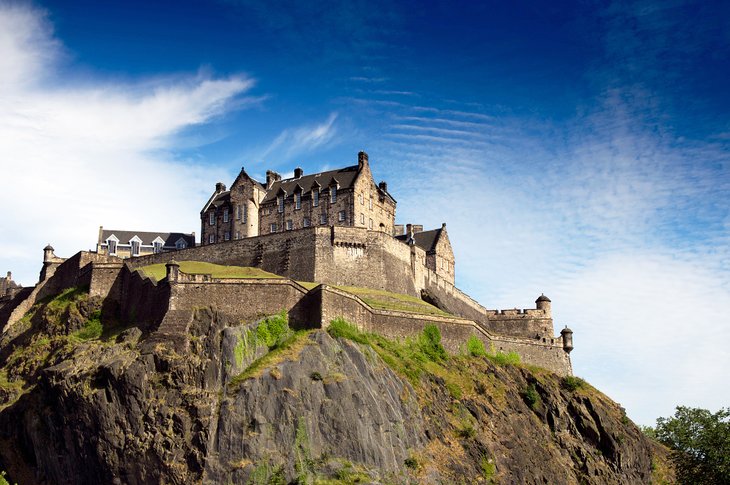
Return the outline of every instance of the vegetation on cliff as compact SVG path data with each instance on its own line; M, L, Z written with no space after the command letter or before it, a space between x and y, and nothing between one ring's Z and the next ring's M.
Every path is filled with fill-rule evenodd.
M0 464L17 483L119 482L124 483L289 483L649 483L662 468L663 456L622 413L621 408L579 378L562 378L544 370L520 364L517 355L496 354L470 339L461 355L448 355L442 347L437 326L426 326L421 334L399 342L362 331L342 320L334 320L327 331L291 331L283 313L249 324L232 320L208 307L197 310L190 327L185 351L164 342L147 345L148 336L132 324L127 329L100 313L100 306L82 290L72 290L34 307L24 320L1 339Z

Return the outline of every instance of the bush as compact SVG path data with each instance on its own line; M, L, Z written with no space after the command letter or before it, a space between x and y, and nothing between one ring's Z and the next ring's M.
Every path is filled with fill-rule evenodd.
M270 350L276 347L285 339L289 336L290 332L288 324L288 318L286 312L282 311L281 313L266 318L260 322L256 330L256 342L267 346Z
M519 365L521 362L520 355L512 351L507 353L499 352L493 355L489 355L487 356L490 360L499 365Z
M522 394L524 402L532 409L535 410L539 405L541 401L540 396L535 387L534 384L530 384L527 388Z
M468 354L474 357L483 357L487 356L487 352L484 344L477 336L471 335L467 342L467 350Z
M561 379L561 386L568 391L573 392L578 389L582 388L587 384L584 380L578 377L572 376L566 376Z
M448 359L447 353L441 343L441 336L439 328L435 324L430 324L425 326L418 340L418 345L420 349L430 361L437 362L442 362Z
M404 465L408 468L414 470L418 470L419 466L417 459L414 457L410 457L406 459L405 458Z
M97 339L102 336L103 328L101 321L101 311L97 310L92 314L90 318L81 329L73 333L72 337L78 340L83 341Z

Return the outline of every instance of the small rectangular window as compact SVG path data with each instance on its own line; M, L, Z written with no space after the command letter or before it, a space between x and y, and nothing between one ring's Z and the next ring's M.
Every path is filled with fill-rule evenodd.
M287 220L286 223L286 229L288 230L292 230L293 228L293 221L291 220Z
M369 219L369 229L372 230L373 228L373 220L371 219Z
M164 243L158 242L154 242L153 245L153 252L157 254L162 252L163 244Z
M248 214L247 205L244 205L243 208L243 222L244 224L247 223L247 216Z
M239 220L241 219L242 215L242 206L238 205L236 211L236 219Z
M372 210L373 208L373 200L372 195L369 200L369 209Z
M319 192L317 189L313 189L312 192L312 205L315 207L319 205Z
M117 242L113 240L108 240L107 245L108 243L108 254L111 255L115 255L116 253L116 248Z
M364 213L361 213L360 222L363 226L365 223L365 218Z
M309 218L307 217L306 216L303 220L303 226L306 227L310 227L311 223Z
M301 209L301 192L297 192L296 194L295 192L295 209Z
M229 233L228 231L224 233L224 240L226 241L230 240L230 231Z
M209 243L215 243L215 236L214 234L210 234L209 237Z
M320 216L320 224L327 224L327 215L326 213L322 213Z
M229 211L228 209L224 209L223 215L223 219L224 223L228 223L229 221Z
M137 241L131 241L131 252L132 256L138 256L140 251L140 243Z
M278 210L279 213L283 213L284 209L285 196L277 196L277 200Z
M362 194L358 194L359 201L361 205L364 205L364 199Z
M331 186L330 189L330 202L332 203L336 203L337 197L337 187L335 186Z
M209 225L213 226L214 224L215 226L215 215L214 211L211 211L209 214Z
M340 222L344 222L346 219L346 212L343 210L338 212L338 221Z
M235 234L235 238L236 240L240 239L240 233L238 230Z
M275 223L271 223L270 228L270 232L273 233L277 232L277 224Z

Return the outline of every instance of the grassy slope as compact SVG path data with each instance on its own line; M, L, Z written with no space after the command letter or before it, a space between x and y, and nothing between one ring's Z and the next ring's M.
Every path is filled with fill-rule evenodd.
M280 276L252 267L228 266L196 261L180 261L179 263L181 272L189 274L210 274L215 278L280 278ZM158 281L163 280L166 276L166 267L164 263L160 263L142 267L138 269L141 273Z
M357 296L370 306L377 309L392 310L431 315L438 315L449 316L449 314L430 304L416 297L402 294L394 293L383 290L369 288L346 286L335 286L339 289Z

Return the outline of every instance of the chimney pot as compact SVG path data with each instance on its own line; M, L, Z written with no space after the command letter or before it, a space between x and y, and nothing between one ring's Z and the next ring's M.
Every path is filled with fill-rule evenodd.
M297 167L294 171L294 177L297 178L301 178L303 174L303 170L301 167Z
M361 168L366 164L368 163L368 154L364 151L360 151L358 154L358 167Z

